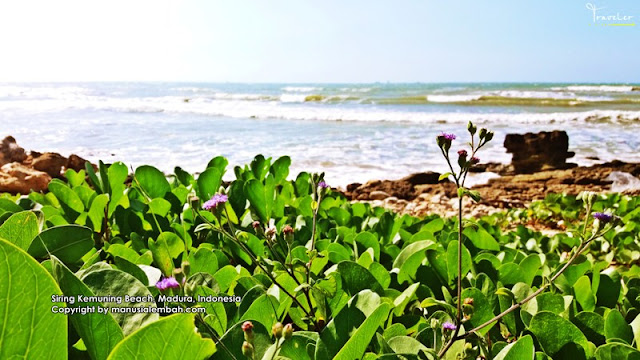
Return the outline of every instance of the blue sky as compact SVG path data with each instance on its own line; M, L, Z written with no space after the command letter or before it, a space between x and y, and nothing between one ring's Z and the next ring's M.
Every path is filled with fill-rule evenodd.
M254 0L147 1L25 0L0 3L0 81L192 81L215 82L453 82L490 81L573 82L640 82L640 1L626 0L446 1L442 0L352 1ZM593 23L592 12L585 7L592 2L600 15L632 16L637 26L603 26L604 20Z

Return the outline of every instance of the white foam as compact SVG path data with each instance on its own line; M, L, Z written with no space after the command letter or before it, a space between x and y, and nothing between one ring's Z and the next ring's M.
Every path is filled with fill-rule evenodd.
M324 89L321 87L314 87L294 86L287 86L282 88L283 91L292 92L306 92L306 93L314 91L320 91Z
M568 86L564 88L553 88L555 89L562 90L566 89L570 91L587 92L629 92L633 91L633 87L624 85L574 85L572 86Z
M438 102L442 103L453 102L465 102L474 101L480 99L482 95L429 95L426 97L428 102Z

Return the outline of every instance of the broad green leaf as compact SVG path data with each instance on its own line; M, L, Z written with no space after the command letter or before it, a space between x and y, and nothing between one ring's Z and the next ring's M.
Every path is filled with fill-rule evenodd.
M265 327L270 329L277 320L277 311L279 304L277 300L272 296L264 294L257 298L241 316L241 321L250 320L254 320L264 325Z
M39 234L31 243L28 250L29 254L37 258L44 258L50 253L58 258L66 264L74 263L81 259L86 253L94 247L93 231L87 227L76 225L62 225L46 229Z
M336 355L333 359L340 360L345 360L358 359L362 357L371 340L381 324L387 319L391 307L388 303L383 303L371 314L370 314L362 324L350 337L346 343Z
M592 292L591 284L590 280L588 276L582 276L575 283L573 287L575 297L578 302L581 306L583 310L588 312L595 310L596 301L595 296Z
M273 201L273 194L260 180L252 179L245 183L244 192L252 207L262 222L266 224L269 220L271 215L271 204Z
M67 359L67 317L63 314L51 312L54 308L58 310L64 308L64 304L58 301L52 301L54 296L63 294L49 273L28 254L13 244L0 239L0 359Z
M500 247L498 243L492 235L482 228L478 228L478 230L471 228L466 228L463 232L464 235L468 237L476 248L486 250L499 251Z
M155 359L160 360L164 359L179 360L199 360L209 358L216 350L214 342L210 339L205 339L196 332L194 323L196 314L174 314L146 326L126 337L122 342L118 344L108 358L110 360L144 359L148 360Z
M600 315L596 313L592 312L579 312L571 321L579 328L589 341L597 345L601 345L605 343L604 329L605 323L604 318Z
M218 168L209 167L205 171L198 176L197 182L199 193L198 195L203 202L209 200L214 194L218 193L222 180L222 173Z
M462 298L463 300L468 298L473 299L473 304L474 310L472 315L468 322L469 325L465 325L465 327L474 328L486 322L494 317L493 308L491 304L483 293L478 288L467 288L462 290ZM495 322L477 331L481 334L486 334L495 324Z
M95 232L99 232L102 231L103 222L105 217L105 210L107 205L109 201L109 196L106 194L97 195L91 204L88 214L92 224Z
M307 346L315 346L317 341L318 337L317 333L313 332L294 332L293 336L282 344L279 354L279 356L285 357L290 359L303 360L312 360L307 351Z
M23 250L27 250L34 238L38 235L39 231L37 219L34 213L30 211L24 211L15 213L8 218L0 227L0 237L7 240Z
M99 360L106 359L111 351L124 337L121 329L110 313L101 313L96 309L103 306L100 302L75 302L66 304L68 308L81 310L87 306L93 307L96 312L76 313L68 316L75 329L83 341L91 358L95 360ZM91 290L81 281L63 264L56 258L52 256L53 271L57 281L63 291L64 295L74 297L83 296L90 297L95 296Z
M149 204L149 213L163 217L167 216L171 208L171 203L168 201L162 198L154 198Z
M165 276L170 276L174 268L173 259L177 258L185 249L184 243L175 233L163 232L158 237L156 241L149 239L149 247L152 253L155 265L160 268Z
M535 355L535 350L532 337L529 335L525 335L527 336L522 337L515 342L508 345L501 350L493 359L496 360L533 360Z
M529 328L536 337L543 349L545 353L552 357L552 358L566 346L572 343L581 347L588 356L589 347L587 339L581 331L574 325L567 320L551 312L543 311L536 314L530 321Z
M216 256L210 249L204 248L200 248L189 255L189 260L191 267L191 273L195 274L199 272L208 273L213 275L218 269L218 261Z
M162 198L165 194L171 190L170 185L165 176L162 172L154 167L146 165L138 167L135 171L135 178L136 180L144 191L151 199L158 198Z
M596 349L595 356L596 360L640 360L640 351L639 351L628 345L620 343L610 343L601 346Z
M61 203L65 205L74 211L78 213L82 213L85 207L82 201L75 192L59 179L53 179L48 186L49 191L55 195Z
M342 287L348 294L353 296L363 290L368 289L382 295L383 291L382 287L371 273L367 269L352 261L343 261L338 264L338 272L342 278Z
M219 302L199 302L200 306L206 309L206 316L203 320L216 331L219 336L223 336L227 329L227 314L223 303ZM195 293L195 296L201 296L205 297L210 296L219 296L216 292L205 286L198 286Z
M215 355L215 360L233 360L231 359L241 360L248 359L242 353L242 345L244 341L244 333L241 327L244 322L238 322L229 329L221 339L222 342L225 346L233 355L232 358L220 345ZM261 359L273 343L271 332L271 328L267 329L260 322L253 322L253 328L254 338L253 343L255 356L254 359Z
M275 180L278 184L282 183L287 177L289 173L289 168L291 164L291 160L289 156L284 156L277 159L273 164L270 171L273 175Z
M450 280L457 279L458 273L458 260L457 253L458 241L454 240L449 243L447 249L447 260L448 276ZM467 273L472 269L472 261L470 253L463 243L462 248L462 278L465 278Z
M394 315L398 316L402 315L406 307L409 302L414 296L417 290L421 283L415 283L406 288L399 297L394 300Z
M417 340L411 337L407 336L395 336L387 341L390 348L397 354L405 354L418 355L424 351L428 351L428 348Z
M605 323L604 330L605 336L607 340L614 339L619 339L624 340L627 344L631 344L633 340L633 332L631 326L629 326L622 315L619 311L615 309L610 309L605 318Z
M393 263L392 268L399 270L398 277L398 282L401 283L408 281L413 277L415 277L416 271L422 262L426 257L427 250L432 249L436 247L436 242L429 240L425 240L412 243L407 246L398 254Z
M105 307L109 307L111 313L122 329L125 335L130 334L139 328L144 326L149 323L156 321L159 317L158 313L128 313L118 312L112 308L131 307L157 307L151 294L145 285L133 276L120 270L105 269L91 272L85 275L81 279L96 296L111 296L122 299L120 304L116 301L102 301ZM143 297L145 301L129 303L124 301L126 295L133 297Z

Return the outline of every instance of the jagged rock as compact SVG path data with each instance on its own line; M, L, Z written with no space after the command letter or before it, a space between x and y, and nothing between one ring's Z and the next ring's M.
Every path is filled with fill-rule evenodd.
M48 152L33 158L31 165L34 169L45 172L53 178L57 178L61 177L62 169L67 165L68 159L61 155L57 153Z
M15 139L11 136L6 136L0 144L0 166L5 165L3 164L14 162L20 162L24 161L27 157L25 151L22 147L18 146Z
M378 190L370 192L368 198L371 200L383 200L391 196L387 193L383 191L376 191Z
M67 169L72 169L76 171L77 172L83 169L85 169L85 163L88 161L81 157L74 154L71 154L68 159L67 163L65 165ZM97 168L94 164L94 168L97 169Z
M41 192L46 190L51 179L51 178L47 173L33 169L16 162L12 162L4 165L0 168L0 192L8 192L14 194L27 194L31 191Z
M553 131L549 132L518 134L510 134L506 135L504 145L508 152L513 154L511 165L516 173L520 174L525 173L532 173L543 170L566 169L578 166L566 162L566 159L573 157L576 153L568 151L569 139L566 131Z
M436 186L449 182L449 180L438 181L440 174L433 172L424 172L410 175L398 180L375 180L367 182L364 185L357 183L347 185L345 195L352 200L372 200L381 197L383 192L388 197L394 197L405 200L412 200L421 192L416 189L421 186Z

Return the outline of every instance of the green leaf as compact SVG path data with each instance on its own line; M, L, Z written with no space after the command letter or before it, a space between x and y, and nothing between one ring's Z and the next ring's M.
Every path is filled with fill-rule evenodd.
M157 198L152 200L149 204L149 213L152 214L162 217L166 217L169 212L171 208L171 203L168 201L162 198Z
M144 191L151 199L158 198L162 198L165 194L171 190L170 185L165 176L162 172L154 167L146 165L138 167L135 171L135 178Z
M105 296L121 297L123 301L119 304L115 301L102 301L105 307L156 307L155 302L146 286L133 276L120 270L106 269L103 270L93 271L83 276L82 280L93 293L97 296ZM129 334L151 322L156 321L159 317L158 313L120 313L110 309L110 312L121 327L125 335ZM123 300L127 295L133 297L146 297L149 301L128 303Z
M592 312L581 312L576 315L572 321L582 332L588 340L596 345L601 345L605 343L604 329L605 323L604 318L600 315L596 313Z
M458 241L454 240L449 243L447 249L447 258L448 278L452 281L457 278L458 274L458 264L457 253ZM472 269L472 261L470 253L463 243L462 248L462 278L465 278L467 273Z
M210 339L202 338L194 329L195 314L175 314L150 324L130 335L117 345L108 358L110 360L148 359L197 360L209 358L216 350L214 342Z
M407 305L414 296L417 290L421 283L415 283L406 288L394 301L394 315L398 316L402 315Z
M207 167L208 168L214 168L218 169L223 175L225 172L225 170L228 164L228 160L225 157L221 156L216 156L208 162Z
M522 337L515 342L508 345L501 350L493 359L496 360L523 360L527 359L531 360L534 359L535 354L535 350L532 337L529 335L525 335L527 336Z
M483 293L478 288L467 288L462 291L462 299L470 298L473 299L473 313L468 322L471 325L465 325L465 327L474 328L486 322L494 317L493 308L491 304ZM482 335L486 334L495 324L495 322L477 331Z
M574 285L573 288L576 299L581 306L584 311L595 311L596 301L595 295L592 292L591 283L589 277L585 275L579 278Z
M86 314L76 313L68 316L76 331L83 341L91 358L95 360L99 360L106 359L111 351L124 336L120 327L110 313L99 313L97 309L103 305L98 302L81 302L77 301L72 303L68 303L66 307L80 309L88 306L96 309L94 313L88 311ZM80 295L88 297L95 296L91 290L81 281L63 264L56 258L52 256L52 269L58 283L66 296L78 297Z
M6 239L23 250L27 250L34 238L38 235L39 231L37 219L34 213L30 211L24 211L15 213L8 218L0 227L0 238Z
M596 349L595 356L596 360L619 360L623 359L628 360L640 360L640 351L637 350L625 344L619 343L610 343L599 347Z
M335 356L333 360L345 360L358 359L362 357L369 343L380 326L386 320L391 308L390 304L384 303L379 305L373 313L369 315L359 328L350 337L347 342Z
M447 172L442 174L441 174L438 179L439 182L443 180L448 178L451 174L452 176L451 172Z
M213 275L218 269L218 261L216 256L210 249L204 248L200 248L189 255L189 260L191 267L191 273L194 274L199 272L208 273Z
M58 258L66 264L74 263L81 259L86 253L94 247L93 235L93 231L87 227L76 225L62 225L46 229L40 233L32 242L28 250L29 254L37 258L44 258L50 253Z
M239 322L230 328L220 340L233 355L233 357L229 356L229 354L221 349L216 352L215 359L218 360L233 360L231 359L242 360L247 359L242 353L242 345L244 341L244 333L241 327L243 322ZM267 350L273 343L271 335L271 328L267 329L260 323L256 322L255 321L253 329L254 336L253 343L255 354L254 359L261 359Z
M203 320L216 331L219 336L223 336L227 328L227 317L225 308L223 302L201 302L197 303L206 310L207 317ZM196 289L195 296L201 296L205 297L210 296L216 297L218 294L210 288L203 286L198 286Z
M317 333L313 332L294 332L293 336L282 344L279 356L285 357L290 359L301 360L312 360L307 351L307 346L313 346L317 343L318 337Z
M342 278L343 283L342 284L343 288L349 295L353 296L363 290L368 289L382 295L384 294L382 287L371 273L365 268L353 261L343 261L338 264L338 272Z
M252 179L245 183L244 190L245 194L251 205L263 223L267 223L271 216L271 205L273 201L273 192L268 189L260 180Z
M105 217L105 209L109 201L109 196L106 194L101 194L96 196L91 204L90 209L88 215L93 225L94 231L98 232L102 231L103 221Z
M398 282L401 283L408 281L415 275L417 269L426 257L427 250L434 249L437 245L434 241L428 240L418 241L410 244L403 249L402 250L395 259L391 268L399 270L398 277Z
M67 318L64 314L52 313L52 307L63 308L64 304L60 302L52 302L53 295L62 295L61 291L49 273L28 254L13 244L0 239L0 296L0 359L67 359Z
M610 309L605 318L604 333L607 340L614 339L620 339L624 341L628 344L631 344L633 340L633 332L631 326L629 326L622 315L619 311L615 309Z
M405 354L418 355L424 351L428 351L428 348L417 340L411 337L407 336L395 336L388 340L388 344L391 349L397 354Z
M585 336L577 327L567 320L551 312L545 311L537 313L531 320L529 328L537 338L545 353L552 357L552 358L566 346L573 344L580 346L588 356L589 348L588 342Z
M84 210L84 205L82 201L78 195L62 181L58 179L53 179L48 186L49 191L54 194L61 203L64 204L74 211L81 214Z
M209 200L214 195L218 193L222 180L222 173L219 169L211 167L213 168L208 168L202 173L198 176L197 183L199 192L198 196L199 196L202 202Z
M173 259L177 258L185 249L184 242L176 234L168 232L163 232L158 237L156 241L149 239L149 247L152 253L154 261L157 267L161 269L165 276L170 276L174 268Z
M464 235L468 237L476 248L486 250L499 251L500 247L498 243L492 235L488 233L485 229L479 228L476 230L472 228L466 228L463 232Z
M253 301L247 310L243 315L242 313L241 321L252 320L256 321L264 325L269 330L277 320L277 315L276 310L279 306L278 301L272 296L265 294L263 294Z
M289 156L284 156L277 159L273 164L270 171L272 173L277 184L281 184L287 177L289 173L289 168L291 164L291 160Z

